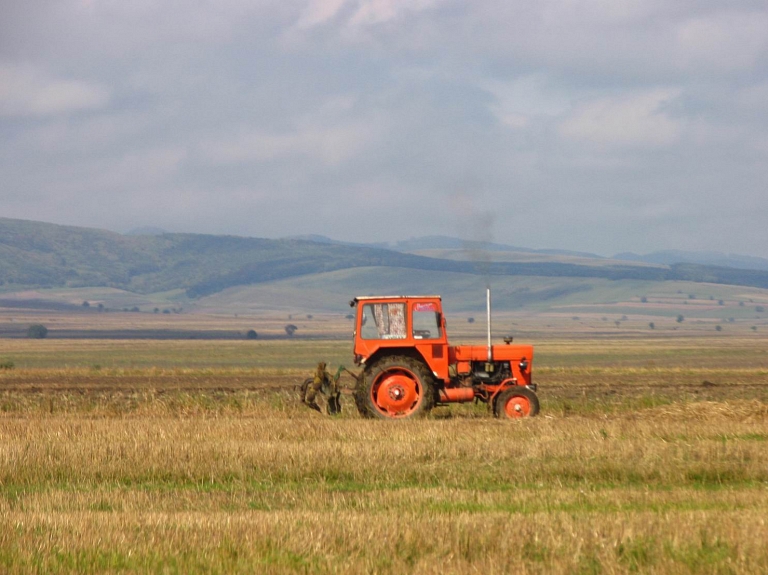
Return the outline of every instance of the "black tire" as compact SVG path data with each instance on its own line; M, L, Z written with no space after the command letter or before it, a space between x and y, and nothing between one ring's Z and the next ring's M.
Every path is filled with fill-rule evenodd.
M499 418L512 419L536 416L539 412L540 408L538 397L532 390L522 386L513 386L500 393L494 404L494 415Z
M387 356L367 366L357 383L354 394L356 405L360 414L364 417L388 420L395 419L409 419L423 417L431 411L435 402L435 387L431 373L421 361L405 356Z

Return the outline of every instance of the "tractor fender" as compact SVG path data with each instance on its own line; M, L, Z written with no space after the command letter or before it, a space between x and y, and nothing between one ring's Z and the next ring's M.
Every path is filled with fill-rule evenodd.
M412 358L424 364L429 371L429 364L420 352L415 347L379 347L374 353L365 360L364 366L371 365L378 361L382 358L388 356L403 356Z

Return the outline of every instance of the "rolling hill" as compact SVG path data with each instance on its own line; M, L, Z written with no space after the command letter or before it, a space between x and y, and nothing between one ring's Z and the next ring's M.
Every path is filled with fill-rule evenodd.
M584 254L567 253L562 260L549 258L532 261L505 261L503 257L468 259L433 257L376 247L295 239L268 239L191 234L123 235L102 230L57 225L38 222L0 218L0 291L7 292L38 288L78 288L95 287L114 288L140 294L148 294L181 290L190 298L208 296L233 287L255 285L340 271L367 268L386 268L477 277L484 282L503 277L567 278L658 282L671 280L715 283L768 288L768 271L739 269L692 264L654 265L602 260L596 265Z
M758 257L735 254L728 254L717 252L699 252L672 250L666 250L643 255L631 253L624 253L616 254L613 258L628 261L645 262L650 264L669 265L677 263L683 263L756 270L768 271L768 259Z

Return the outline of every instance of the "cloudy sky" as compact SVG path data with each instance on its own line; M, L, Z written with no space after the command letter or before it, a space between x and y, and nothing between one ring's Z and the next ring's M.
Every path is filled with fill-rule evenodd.
M625 250L643 253L659 249L707 249L768 257L768 4L749 0L319 0L0 0L0 216L127 231L143 225L178 231L272 237L311 232L350 241L386 241L438 234L539 248L566 248L608 255Z

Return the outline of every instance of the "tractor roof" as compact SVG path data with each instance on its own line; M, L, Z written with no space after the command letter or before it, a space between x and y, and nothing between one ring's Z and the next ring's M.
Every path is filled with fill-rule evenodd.
M361 301L374 300L383 300L406 299L436 299L441 300L441 295L402 295L394 296L390 295L388 296L357 296L350 302L350 306L354 306L357 302Z

